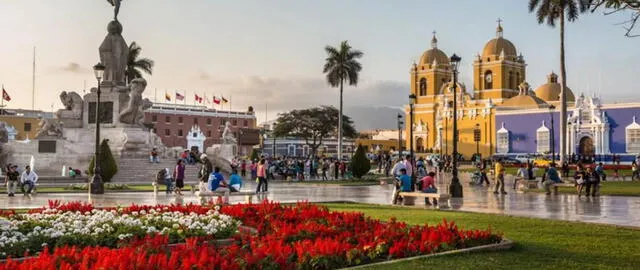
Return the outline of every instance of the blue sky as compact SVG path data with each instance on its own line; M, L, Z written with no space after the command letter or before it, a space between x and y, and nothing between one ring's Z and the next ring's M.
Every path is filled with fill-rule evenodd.
M323 49L326 44L336 45L345 38L356 48L364 51L362 79L357 89L346 89L346 107L400 106L406 102L410 64L428 49L432 31L437 31L439 47L448 54L455 53L463 57L461 75L470 90L472 59L495 34L496 19L503 19L504 37L512 41L527 61L527 80L534 88L544 82L546 74L552 71L559 72L559 31L537 23L533 15L528 13L526 0L379 1L375 0L326 1L276 0L263 1L165 0L124 0L119 18L124 27L123 36L127 42L137 41L143 48L142 55L156 60L156 66L145 95L153 98L156 87L159 100L166 90L172 94L174 90L186 91L191 104L194 92L224 95L231 98L233 109L242 109L249 105L255 106L262 121L267 102L272 119L278 111L321 104L337 105L337 90L327 87L321 70L325 56ZM18 1L0 0L0 24L4 26L0 35L3 41L0 47L0 81L13 97L9 107L30 107L32 46L37 46L36 108L47 110L61 106L57 97L62 89L82 92L84 80L90 86L96 83L89 68L99 61L97 48L106 34L106 25L112 17L112 7L104 0L77 0L55 1L25 0ZM627 18L622 14L609 17L597 13L582 15L578 21L567 26L568 83L575 92L601 92L605 102L632 98L639 88L633 79L640 69L640 38L630 39L623 36L625 30L614 24Z

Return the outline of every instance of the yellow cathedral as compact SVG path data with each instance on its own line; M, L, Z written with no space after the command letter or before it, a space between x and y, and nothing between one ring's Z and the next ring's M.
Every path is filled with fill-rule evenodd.
M476 153L476 146L483 156L493 155L495 147L495 107L520 94L523 86L525 91L529 91L526 82L526 64L522 55L518 53L513 43L503 37L503 27L498 23L495 37L486 43L481 53L476 56L473 62L473 91L467 91L465 84L458 82L456 89L457 93L458 125L459 134L458 151L466 160ZM412 125L406 125L406 133L409 137L409 127L413 127L413 147L416 152L452 153L453 124L453 94L451 65L448 54L438 47L438 41L434 33L431 43L431 48L423 53L418 63L414 63L410 72L410 92L417 97L414 103L414 117ZM477 144L474 140L474 133L475 129L480 129L480 140ZM405 109L407 124L410 120L408 105ZM410 144L406 141L407 149Z

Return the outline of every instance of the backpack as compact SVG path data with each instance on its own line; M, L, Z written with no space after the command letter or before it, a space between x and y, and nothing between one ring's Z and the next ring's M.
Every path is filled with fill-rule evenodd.
M161 170L157 172L156 176L156 180L159 181L164 181L166 173L166 170L165 169L161 169Z

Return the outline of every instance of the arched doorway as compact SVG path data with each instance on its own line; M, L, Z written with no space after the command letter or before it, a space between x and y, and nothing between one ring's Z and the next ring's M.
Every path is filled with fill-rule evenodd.
M593 140L591 137L584 136L586 137L581 138L579 144L579 154L583 156L591 156L595 154L595 150Z
M416 139L416 148L417 152L424 152L424 142L423 138L420 137Z

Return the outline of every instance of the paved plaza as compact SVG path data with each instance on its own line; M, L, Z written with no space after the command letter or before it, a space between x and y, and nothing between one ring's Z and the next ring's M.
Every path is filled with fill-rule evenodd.
M579 198L575 195L565 195L549 196L538 193L517 193L511 190L507 196L495 195L485 187L472 187L465 185L463 199L451 199L449 211L463 211L500 214L527 217L587 222L640 227L640 197L602 196L598 198ZM269 193L266 198L273 201L284 202L308 201L314 202L347 201L352 202L378 204L389 204L392 194L392 185L358 186L346 186L315 184L306 184L274 182L269 185ZM0 208L8 209L25 208L36 208L47 204L47 200L76 201L89 201L99 206L111 206L135 204L199 203L199 199L188 191L184 196L166 195L163 191L155 195L151 192L122 192L90 196L80 193L58 193L38 194L31 196L24 196L20 195L13 198L2 196L0 200ZM244 197L231 197L231 203L243 202ZM254 183L250 183L244 190L254 190ZM440 190L444 191L447 187L441 186Z

